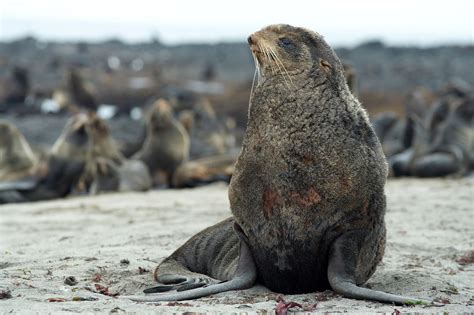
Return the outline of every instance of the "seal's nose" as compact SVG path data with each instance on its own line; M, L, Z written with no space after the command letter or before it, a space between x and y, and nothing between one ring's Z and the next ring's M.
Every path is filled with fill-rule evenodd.
M255 42L254 41L252 37L252 35L250 35L247 39L249 45L251 45Z

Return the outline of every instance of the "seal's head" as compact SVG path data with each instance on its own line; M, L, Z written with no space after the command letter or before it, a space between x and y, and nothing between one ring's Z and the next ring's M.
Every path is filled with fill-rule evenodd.
M85 163L81 183L88 183L99 176L107 173L109 168L108 165L115 164L120 165L123 159L118 147L112 138L106 123L93 113L80 113L70 118L65 127L61 135L55 143L52 150L53 155Z
M87 114L82 114L82 113L74 116L68 121L65 128L63 132L65 134L66 142L71 145L84 150L88 149L89 145L91 145L90 133L89 118Z
M252 34L248 38L248 42L251 50L262 76L266 77L278 75L289 77L302 74L314 76L343 76L343 70L342 65L332 48L326 42L322 36L317 33L307 29L298 27L294 27L286 24L278 24L268 26Z
M86 151L95 146L100 148L105 143L111 141L109 130L104 121L103 121L93 113L79 113L70 118L65 127L61 136L55 144L53 151L59 151L53 153L64 153L62 155L68 155L71 153L66 153L69 147L73 147L77 151L84 152L81 155L87 156ZM70 158L78 157L73 154ZM108 151L104 148L102 148L103 151Z
M173 111L171 106L168 101L162 99L158 99L151 107L149 111L147 120L150 127L154 130L156 130L169 127L172 123L174 118L173 117Z

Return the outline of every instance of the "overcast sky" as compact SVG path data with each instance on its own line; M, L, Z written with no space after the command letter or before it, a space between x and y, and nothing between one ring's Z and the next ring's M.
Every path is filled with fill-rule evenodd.
M0 41L28 34L36 35L43 39L100 40L115 37L130 41L138 41L149 40L154 34L166 43L232 41L237 40L242 41L252 32L268 24L285 23L306 27L317 31L324 36L331 44L351 46L365 40L378 38L390 44L407 44L430 45L444 43L474 44L474 0L451 0L447 1L425 0L399 0L395 1L373 0L344 1L338 0L313 1L281 0L266 1L250 0L219 1L211 0L167 0L134 0L130 1L102 0L0 0Z

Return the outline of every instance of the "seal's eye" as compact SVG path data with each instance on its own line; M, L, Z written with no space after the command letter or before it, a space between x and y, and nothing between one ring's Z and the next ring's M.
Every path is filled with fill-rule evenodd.
M286 48L290 48L294 47L294 45L292 41L290 39L286 38L281 38L279 41L279 46Z

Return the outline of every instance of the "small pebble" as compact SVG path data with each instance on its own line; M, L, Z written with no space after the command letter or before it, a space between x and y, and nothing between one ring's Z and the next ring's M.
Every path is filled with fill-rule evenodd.
M0 299L8 299L12 298L11 291L7 289L8 290L0 290Z
M139 274L149 273L147 272L151 271L147 269L139 266L138 269Z
M65 278L64 283L67 285L73 286L77 284L78 282L74 276L69 276Z

